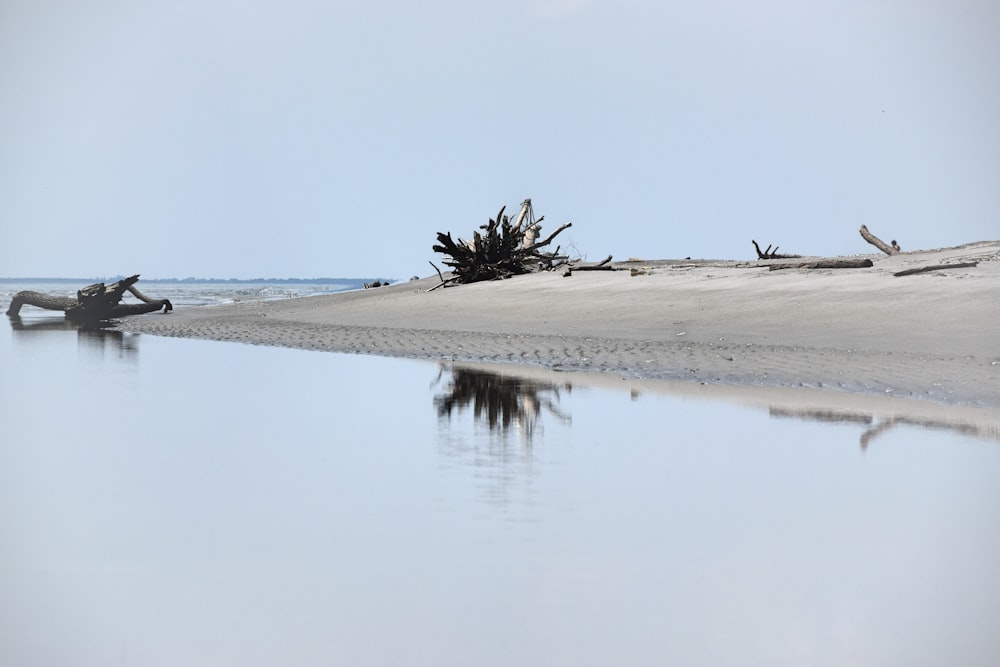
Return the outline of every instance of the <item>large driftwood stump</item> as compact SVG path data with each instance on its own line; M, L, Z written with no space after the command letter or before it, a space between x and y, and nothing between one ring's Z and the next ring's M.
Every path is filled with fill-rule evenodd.
M496 217L480 227L483 232L474 231L472 240L453 239L450 232L437 234L438 243L432 246L433 251L449 256L443 263L452 268L454 275L447 279L439 275L443 281L437 287L453 282L464 283L502 279L544 268L551 268L556 261L568 259L558 254L558 248L553 252L541 252L559 233L571 226L570 222L564 223L544 239L538 241L536 236L542 217L535 221L531 207L531 200L527 199L522 204L521 212L513 223L504 213L506 207L502 208Z
M67 318L80 321L104 321L120 317L154 312L162 308L166 313L173 309L171 302L166 299L149 299L134 287L140 276L136 274L112 284L97 283L78 290L76 298L54 296L32 291L21 291L15 295L6 313L10 317L18 317L23 304L50 310L62 310ZM129 292L142 301L142 303L120 304L125 292Z
M891 256L898 253L902 250L895 240L891 240L891 245L887 244L869 231L864 223L860 228L860 234L867 242L873 245L886 254Z

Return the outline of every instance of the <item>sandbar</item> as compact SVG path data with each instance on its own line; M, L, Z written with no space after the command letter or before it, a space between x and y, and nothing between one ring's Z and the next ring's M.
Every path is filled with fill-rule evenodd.
M120 324L125 331L317 350L509 365L596 374L612 378L702 386L816 390L923 401L930 404L1000 409L1000 241L983 241L955 247L886 255L858 255L873 260L872 268L769 270L769 264L789 261L663 260L632 259L612 264L615 270L533 273L504 280L430 289L440 282L437 275L383 287L329 295L190 308L130 318ZM973 262L977 265L897 277L893 274L911 268Z

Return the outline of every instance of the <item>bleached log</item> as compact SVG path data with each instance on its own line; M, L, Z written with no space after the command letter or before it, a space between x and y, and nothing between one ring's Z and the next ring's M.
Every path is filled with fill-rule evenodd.
M835 269L858 268L869 268L873 266L873 262L869 259L848 259L844 260L822 260L800 263L789 263L773 264L768 267L770 271L789 269Z
M891 256L899 253L901 249L895 240L892 241L890 246L869 231L865 224L860 226L860 235L869 243L873 245L886 254Z
M898 277L912 275L920 273L951 269L976 267L978 262L966 262L964 263L959 263L936 265L926 266L908 269L892 273L894 277Z

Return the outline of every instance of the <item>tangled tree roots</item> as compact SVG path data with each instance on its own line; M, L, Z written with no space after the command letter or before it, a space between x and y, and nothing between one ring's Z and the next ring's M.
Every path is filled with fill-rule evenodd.
M502 207L496 218L479 228L484 232L475 231L472 241L454 240L450 232L437 234L438 243L432 246L433 251L449 256L443 263L452 269L454 275L447 279L442 278L442 285L450 282L465 283L501 279L542 269L549 269L567 257L558 255L559 249L549 253L539 250L549 245L556 236L573 223L567 222L543 240L534 243L542 219L533 220L530 199L525 201L517 221L512 223Z
M163 309L164 313L172 310L172 303L166 299L151 299L140 292L133 285L139 278L138 274L109 285L98 283L79 290L76 298L55 296L32 291L20 291L14 297L6 313L10 317L18 317L22 306L29 305L44 309L63 311L68 319L80 321L104 321L120 317L148 313ZM142 301L142 303L120 303L125 292L129 292Z

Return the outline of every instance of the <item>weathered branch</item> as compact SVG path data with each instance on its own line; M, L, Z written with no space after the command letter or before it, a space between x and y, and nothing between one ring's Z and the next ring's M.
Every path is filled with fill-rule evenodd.
M609 265L612 259L612 255L610 255L603 260L595 264L577 265L572 265L571 268L574 271L599 271L604 270L611 271L615 270L615 266Z
M572 226L572 222L566 222L558 228L544 240L536 243L524 249L524 252L530 252L547 245L554 239L554 237L566 229Z
M18 316L23 305L31 305L43 309L65 311L77 303L77 300L70 297L62 297L54 296L38 292L28 290L19 292L14 296L6 314L10 316Z
M860 234L867 242L873 245L886 254L891 256L899 253L901 249L895 240L892 241L890 246L869 231L864 223L860 228Z
M846 260L821 260L810 262L773 264L768 267L770 271L789 269L834 269L857 268L868 268L873 266L873 262L869 259L848 259Z
M801 255L787 254L777 254L778 247L776 246L772 252L770 243L766 250L762 251L756 241L752 239L752 244L753 244L760 260L779 259L788 259L801 257Z
M893 276L898 277L912 275L920 273L942 270L962 268L970 268L978 266L978 262L967 262L963 263L958 263L938 265L926 266L894 272Z
M137 298L142 301L148 304L157 304L158 307L163 305L163 300L153 299L142 294L133 284L128 286L126 290L132 294ZM135 277L138 279L138 276Z

